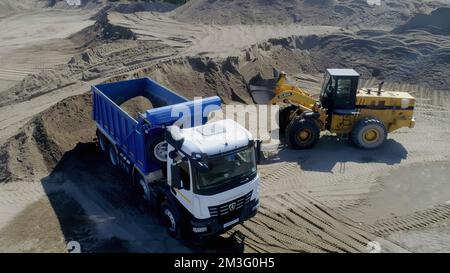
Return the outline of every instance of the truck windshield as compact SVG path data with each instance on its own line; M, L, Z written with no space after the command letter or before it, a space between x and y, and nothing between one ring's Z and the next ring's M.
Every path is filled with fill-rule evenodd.
M205 172L196 171L196 188L198 193L211 193L226 189L223 188L233 187L238 184L249 182L256 174L256 164L254 147L249 147L249 148L231 153L224 156L220 156L208 158L205 163L208 165L209 169Z

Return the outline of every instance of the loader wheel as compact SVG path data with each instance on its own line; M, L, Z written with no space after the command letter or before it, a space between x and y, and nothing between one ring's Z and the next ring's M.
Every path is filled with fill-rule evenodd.
M355 126L351 134L352 141L357 147L365 149L375 149L382 145L387 137L387 131L383 123L377 119L373 118L366 118L359 121Z
M296 149L308 149L316 145L320 137L320 129L314 120L308 119L302 118L304 119L295 119L290 123L286 129L286 137L287 143L291 148Z
M294 111L298 108L295 106L289 106L279 111L279 118L278 116L280 132L285 132L286 128L289 124L290 120L289 121L289 117L293 111Z
M176 210L166 201L164 201L161 205L161 213L166 230L169 235L174 238L179 239L181 238L180 216Z

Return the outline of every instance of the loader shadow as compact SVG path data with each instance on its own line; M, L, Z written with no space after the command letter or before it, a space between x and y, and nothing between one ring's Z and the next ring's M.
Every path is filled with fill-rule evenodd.
M43 187L58 220L66 243L73 242L79 243L82 252L178 252L241 252L244 248L236 242L241 242L236 236L222 237L209 241L205 245L195 246L186 241L178 241L168 236L158 216L153 212L136 196L128 185L128 177L122 172L113 168L105 156L100 153L96 143L79 143L73 150L66 152L50 174L42 180Z
M408 152L402 144L392 139L388 139L383 146L375 150L370 150L358 149L348 141L339 141L336 137L330 136L323 136L317 145L313 149L305 150L293 150L285 146L279 151L278 155L271 159L264 160L261 164L269 164L277 162L297 162L302 170L317 172L345 172L346 164L350 162L359 163L378 163L390 165L400 164L402 160L407 160Z

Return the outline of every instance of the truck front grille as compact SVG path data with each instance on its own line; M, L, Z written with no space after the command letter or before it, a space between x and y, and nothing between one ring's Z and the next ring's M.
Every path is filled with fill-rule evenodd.
M217 206L212 206L208 207L211 217L215 217L222 216L238 211L243 208L243 207L249 203L252 195L252 191L249 192L249 193L234 200Z

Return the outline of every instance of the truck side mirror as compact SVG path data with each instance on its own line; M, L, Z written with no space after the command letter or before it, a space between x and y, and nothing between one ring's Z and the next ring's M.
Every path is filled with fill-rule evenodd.
M179 164L172 164L171 167L171 186L177 189L182 189L183 187L182 180L181 182L180 168Z

